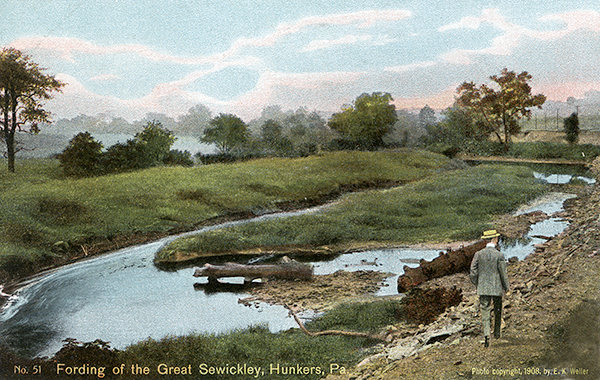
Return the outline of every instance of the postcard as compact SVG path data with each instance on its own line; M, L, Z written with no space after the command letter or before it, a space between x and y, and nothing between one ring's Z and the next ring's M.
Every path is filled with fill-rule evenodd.
M600 5L585 1L356 1L58 0L52 1L4 0L0 20L0 250L0 378L5 379L523 379L596 379L600 376L599 353L600 193L595 185L600 168Z

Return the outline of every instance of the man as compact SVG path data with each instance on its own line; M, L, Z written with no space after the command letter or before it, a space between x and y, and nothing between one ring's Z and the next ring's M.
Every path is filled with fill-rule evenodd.
M509 286L506 268L506 261L504 256L497 248L499 235L496 230L489 230L484 232L481 238L487 240L488 242L485 248L475 253L474 257L471 263L470 272L471 281L475 284L480 301L480 309L482 320L484 339L484 346L489 348L490 336L490 307L493 301L494 313L494 337L499 338L501 329L502 299L503 293L508 291Z

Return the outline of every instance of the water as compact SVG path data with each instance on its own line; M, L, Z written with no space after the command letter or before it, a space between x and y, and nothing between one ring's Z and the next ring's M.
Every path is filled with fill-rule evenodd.
M534 246L545 242L545 239L534 237L535 236L554 236L567 229L568 223L559 217L552 217L532 225L527 235L522 239L508 245L502 243L500 248L507 258L516 257L522 261L528 254L532 253ZM563 203L568 199L576 197L574 194L555 193L551 193L520 209L514 214L517 215L535 211L542 211L549 215L556 213L563 210Z
M161 271L152 264L155 252L176 237L170 237L153 243L126 248L116 252L65 266L39 276L25 283L17 292L17 297L7 304L0 315L0 343L13 348L21 355L31 357L52 355L62 347L64 339L71 337L84 342L100 339L111 342L112 347L122 349L131 344L149 338L159 339L169 335L181 335L199 332L217 333L258 324L267 324L272 332L288 329L296 325L284 307L263 304L250 308L237 302L243 295L235 293L212 293L194 289L194 283L199 280L193 276L194 267L175 271ZM298 212L259 216L252 220L259 220L296 215ZM205 228L200 231L235 225L244 222L240 221ZM303 212L316 212L321 208L314 208Z
M70 337L86 343L98 339L111 342L112 347L121 349L147 338L160 339L167 336L187 335L193 333L217 333L258 324L265 324L274 332L295 327L295 323L284 308L261 303L250 307L238 303L238 299L246 297L244 293L228 292L211 293L193 288L198 279L193 277L193 268L170 271L159 270L153 264L154 253L176 237L170 237L156 242L132 247L72 264L41 275L25 283L17 292L17 297L7 304L0 315L0 343L13 348L21 355L31 357L52 355L62 347L62 341ZM396 294L396 277L403 273L403 266L417 266L419 259L431 260L439 255L439 250L390 249L346 254L329 261L314 262L315 274L326 274L341 270L375 270L392 273L377 295ZM557 231L565 227L559 219L536 224L531 234L550 235L555 226ZM529 209L540 208L547 212L560 209L566 195L556 195L552 198ZM505 248L506 257L524 255L532 251L531 242L525 246ZM304 211L261 216L253 221L319 211L322 207ZM230 226L245 222L232 222L205 228L200 231Z

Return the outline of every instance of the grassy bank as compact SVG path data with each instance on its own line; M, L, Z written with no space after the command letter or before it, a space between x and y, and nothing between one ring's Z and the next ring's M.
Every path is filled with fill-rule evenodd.
M281 220L257 222L178 239L157 254L157 261L179 260L206 255L244 251L259 247L268 250L288 251L296 247L316 248L323 246L345 246L363 242L414 243L430 241L452 241L477 238L483 229L493 226L493 216L512 211L519 205L542 193L546 187L535 180L530 169L517 166L482 165L463 170L447 172L392 189L345 195L340 202L319 213L286 218Z
M47 360L39 359L29 360L15 357L0 348L0 357L3 363L0 372L3 378L36 378L13 373L14 366L32 368L34 364L41 366L46 378L65 379L65 374L56 375L56 363L61 363L66 367L80 367L85 366L105 369L106 378L112 378L112 368L124 368L118 378L176 378L181 377L195 379L247 379L251 378L272 379L320 379L332 372L339 373L345 368L349 371L361 358L367 349L380 341L366 338L335 335L319 336L307 336L296 328L275 333L269 331L268 327L262 325L235 330L221 334L194 334L186 336L168 337L159 340L149 339L120 350L111 349L105 342L98 341L89 343L69 342L52 358ZM394 300L380 300L371 302L343 304L315 320L306 323L306 328L314 332L336 329L378 334L387 326L404 320L402 301ZM247 371L257 367L261 369L258 376ZM178 369L179 373L168 373L169 367ZM142 372L132 373L132 366Z
M190 229L212 218L240 213L255 213L275 209L282 203L315 201L353 185L414 181L444 168L450 162L445 157L428 152L405 150L397 152L339 152L299 159L263 159L233 164L217 164L191 168L173 167L160 167L135 172L80 179L63 179L57 160L25 160L18 162L16 173L0 173L0 203L0 276L5 279L31 274L43 266L59 263L66 258L91 254L137 242L129 238L135 235L143 239Z

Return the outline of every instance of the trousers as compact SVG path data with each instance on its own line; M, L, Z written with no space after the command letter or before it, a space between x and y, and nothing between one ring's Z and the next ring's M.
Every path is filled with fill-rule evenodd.
M500 337L502 316L502 296L494 296L480 295L480 311L482 320L483 336L490 336L491 322L491 307L493 302L494 318L494 337Z

